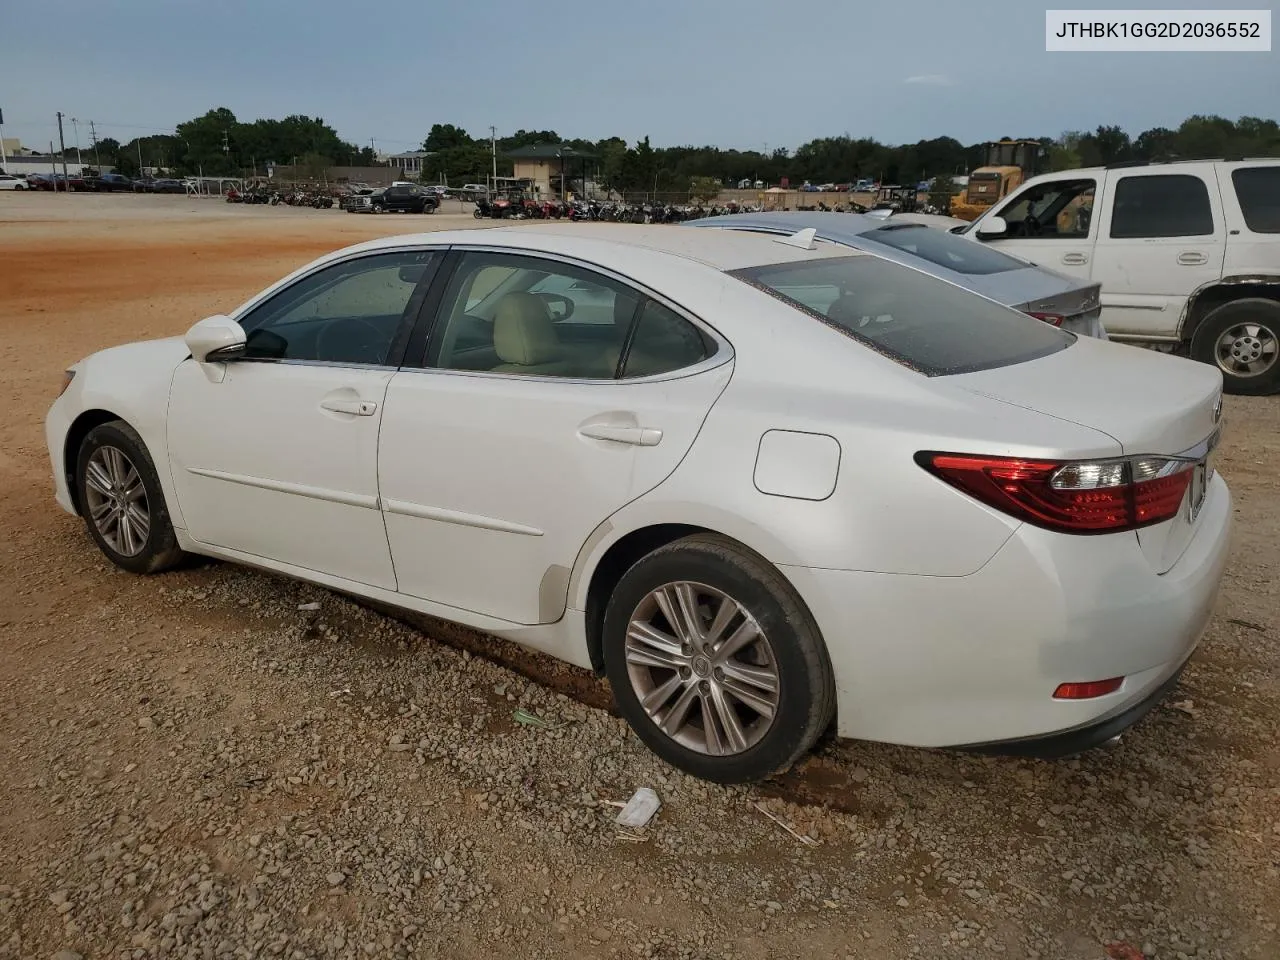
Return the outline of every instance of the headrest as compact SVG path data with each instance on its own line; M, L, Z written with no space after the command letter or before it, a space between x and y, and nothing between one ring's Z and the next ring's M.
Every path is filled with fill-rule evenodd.
M502 363L530 366L552 362L558 358L558 342L548 308L541 298L526 292L511 292L499 301L495 314L494 347Z

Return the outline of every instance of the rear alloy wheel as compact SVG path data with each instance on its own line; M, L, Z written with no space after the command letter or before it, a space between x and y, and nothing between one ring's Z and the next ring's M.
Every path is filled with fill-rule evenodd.
M184 556L177 543L154 465L141 439L125 421L113 421L94 428L85 438L78 453L75 478L80 508L90 534L104 554L116 565L136 573L155 573L175 566Z
M637 562L619 581L605 611L604 635L606 671L618 706L639 737L666 761L698 777L724 783L751 782L784 770L810 749L833 716L835 699L832 672L818 629L797 595L773 566L725 537L697 534L659 549Z
M1191 353L1195 359L1218 366L1223 375L1225 391L1232 394L1265 395L1280 392L1280 302L1264 298L1246 298L1222 305L1208 314L1196 329L1192 342Z

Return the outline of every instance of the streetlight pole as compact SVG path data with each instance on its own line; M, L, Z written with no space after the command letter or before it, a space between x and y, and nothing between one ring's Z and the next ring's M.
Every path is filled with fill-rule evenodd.
M492 179L491 192L496 190L497 184L496 161L496 128L491 124L491 144L492 166Z
M73 129L77 152L77 162L81 165L83 173L83 162L80 143L78 133L78 119L72 116L71 121L73 125Z

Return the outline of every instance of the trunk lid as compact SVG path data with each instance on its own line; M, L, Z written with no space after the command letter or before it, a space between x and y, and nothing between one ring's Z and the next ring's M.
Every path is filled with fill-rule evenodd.
M1205 444L1217 435L1221 413L1221 375L1215 367L1139 348L1081 337L1070 348L1034 361L945 378L950 383L974 393L1098 430L1116 439L1126 455L1201 456ZM1193 537L1201 511L1191 509L1191 497L1199 491L1193 480L1182 509L1174 519L1136 531L1140 546L1155 570L1161 574L1173 566ZM1212 475L1212 454L1199 478L1206 484Z

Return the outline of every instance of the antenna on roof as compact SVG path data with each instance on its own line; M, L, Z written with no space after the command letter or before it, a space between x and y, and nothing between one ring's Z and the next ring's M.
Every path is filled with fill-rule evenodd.
M776 242L796 247L805 250L812 250L817 248L814 242L816 235L816 228L811 228L802 229L791 235L783 237L779 237L774 240Z

